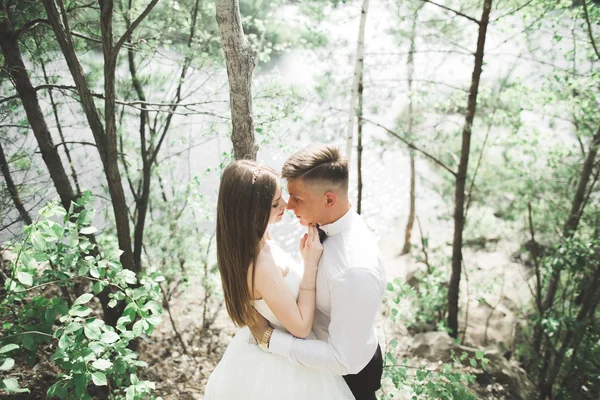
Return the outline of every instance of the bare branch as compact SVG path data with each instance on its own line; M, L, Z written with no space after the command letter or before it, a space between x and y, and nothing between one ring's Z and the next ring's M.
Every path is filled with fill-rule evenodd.
M595 40L593 34L592 28L589 17L586 1L584 0L583 3L584 14L588 30L588 33L591 43L598 58L600 61L600 53L596 45Z
M538 256L539 252L537 247L537 243L535 240L535 234L533 224L532 216L532 212L531 201L528 204L528 214L529 226L532 244L531 245L530 251L534 262L536 279L536 291L535 296L538 312L543 313L541 294L541 281L540 268L538 260Z
M501 19L515 14L521 10L526 7L534 1L535 0L529 0L529 1L513 10L506 13L493 20L492 22L496 22Z
M65 146L68 144L77 144L86 145L90 146L97 147L95 143L82 141L64 141L66 142L62 142L55 145L55 148L57 148L61 146Z
M421 1L432 4L446 10L451 12L457 15L467 19L479 25L481 24L481 22L475 18L469 16L459 11L457 11L446 6L437 3L430 0L421 0Z
M36 27L41 24L49 24L49 21L46 19L35 19L26 23L19 29L15 32L15 36L18 37L23 34L30 30L34 29Z
M391 135L395 137L404 143L410 148L421 153L449 172L455 177L457 176L457 173L444 164L444 163L432 155L425 151L417 147L412 143L403 138L402 136L395 132L380 124L363 117L363 120L381 128L388 132Z
M115 45L112 50L112 57L115 59L121 47L127 39L137 27L143 20L151 11L158 2L158 0L152 0L145 9L131 25Z

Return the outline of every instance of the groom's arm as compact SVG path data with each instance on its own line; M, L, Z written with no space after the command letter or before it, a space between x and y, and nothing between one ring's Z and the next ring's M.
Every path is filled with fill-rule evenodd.
M328 370L338 375L355 374L359 372L366 366L376 352L377 342L372 333L375 328L383 295L384 287L383 279L372 270L364 268L355 268L343 272L341 276L331 279L331 322L329 326L329 337L328 341L298 339L287 333L277 330L273 332L270 340L269 351L287 357L291 362L314 368Z

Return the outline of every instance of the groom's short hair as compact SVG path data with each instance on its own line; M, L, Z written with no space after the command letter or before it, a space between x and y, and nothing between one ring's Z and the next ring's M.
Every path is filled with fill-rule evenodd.
M347 191L349 177L348 162L336 146L325 144L313 144L299 150L287 159L282 168L282 177L289 180L292 180L300 178L308 182L322 182L328 184L333 184Z

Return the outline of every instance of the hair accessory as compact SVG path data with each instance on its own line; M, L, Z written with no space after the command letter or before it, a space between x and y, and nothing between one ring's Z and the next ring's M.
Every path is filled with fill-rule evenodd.
M257 178L260 174L261 173L262 165L260 164L259 163L253 173L252 184L255 184Z

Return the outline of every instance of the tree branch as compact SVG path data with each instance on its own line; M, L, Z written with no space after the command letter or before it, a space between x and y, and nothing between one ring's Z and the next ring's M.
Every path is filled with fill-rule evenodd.
M455 10L443 5L437 3L430 0L421 0L421 1L432 4L446 10L451 12L457 15L465 18L479 25L482 23L480 21L461 12Z
M19 29L15 32L15 36L18 37L23 34L30 30L34 29L36 27L41 24L49 24L49 21L46 19L35 19L26 23Z
M151 11L158 2L158 0L152 0L146 8L130 26L123 35L118 41L115 45L112 50L112 57L115 59L121 47L127 39L142 21Z
M363 117L363 120L381 128L388 132L391 135L395 137L404 143L410 148L424 155L449 172L455 177L457 176L457 173L444 164L444 163L432 155L425 151L417 147L412 143L408 141L401 136L397 133L380 124Z
M55 148L69 144L77 144L86 145L96 147L98 146L95 143L82 141L64 141L66 142L62 142L55 145Z
M491 22L496 22L499 20L508 16L510 16L518 12L533 2L535 0L529 0L529 1L513 10L508 12L507 13L502 15L497 18L496 18Z
M600 61L600 53L596 45L595 40L593 34L592 27L590 22L589 15L587 7L586 0L584 0L583 3L584 14L588 30L588 34L592 45L596 55Z

